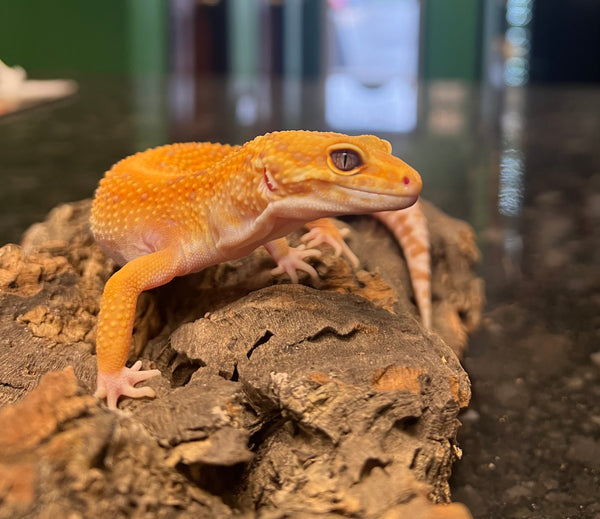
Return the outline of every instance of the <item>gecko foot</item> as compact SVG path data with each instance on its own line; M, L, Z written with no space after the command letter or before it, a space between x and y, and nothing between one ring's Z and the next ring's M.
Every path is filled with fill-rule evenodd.
M325 227L321 226L313 226L310 230L301 237L301 241L306 244L310 248L323 244L327 244L333 247L336 257L343 255L348 259L354 268L359 267L359 260L343 239L351 232L345 228L340 230L331 224Z
M144 397L155 398L155 391L149 387L145 387L137 388L133 386L138 383L160 374L160 371L156 369L148 370L141 370L142 363L138 360L131 368L123 367L120 372L106 374L98 372L97 381L97 389L94 396L101 399L106 398L108 409L116 409L118 400L121 395L133 398L139 398Z
M312 257L317 257L321 255L320 251L313 249L306 249L304 245L297 247L289 247L285 255L276 258L278 266L270 271L272 275L279 275L287 273L293 283L298 283L298 270L303 271L309 274L313 281L318 282L319 277L317 271L309 264L305 260L305 258Z

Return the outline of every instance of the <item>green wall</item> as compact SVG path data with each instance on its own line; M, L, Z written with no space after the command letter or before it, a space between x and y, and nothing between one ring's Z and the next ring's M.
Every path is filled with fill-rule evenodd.
M166 0L0 0L0 59L11 65L18 64L33 72L49 71L126 73L132 70L157 71L163 70L165 65L166 29Z
M64 71L68 72L133 73L164 72L166 68L168 9L168 0L0 0L0 58L10 65L20 64L32 73ZM483 0L424 0L423 47L422 74L425 79L450 78L477 80L480 76L481 49L480 44ZM256 0L238 0L239 5Z
M481 31L483 0L425 0L425 11L423 47L423 75L425 79L449 78L454 79L476 80L480 78L481 46Z

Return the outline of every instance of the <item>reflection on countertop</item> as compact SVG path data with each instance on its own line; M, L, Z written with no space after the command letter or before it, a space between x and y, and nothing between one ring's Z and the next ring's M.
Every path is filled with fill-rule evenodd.
M464 455L453 478L455 498L469 506L475 517L599 517L600 467L600 200L600 87L529 87L496 90L458 82L438 82L416 85L408 106L400 98L394 108L408 117L403 133L378 131L376 123L389 125L389 118L365 118L369 110L353 104L361 99L332 97L328 89L340 79L312 83L269 79L119 78L78 77L79 95L66 101L0 120L0 243L18 240L24 229L58 203L90 197L104 171L120 158L148 147L175 141L205 140L240 143L266 131L296 128L358 132L351 110L358 112L364 132L376 133L392 142L394 152L421 172L425 185L424 196L452 215L467 220L475 227L483 253L481 272L487 284L488 307L482 328L473 338L464 362L473 382L474 396L470 410L465 413L459 439ZM394 82L379 86L381 95L393 100L402 89ZM364 95L364 102L377 107L372 89Z
M401 80L393 77L379 85L367 87L370 94L357 98L340 98L331 92L332 82L328 79L312 82L271 79L267 77L226 79L181 77L143 78L75 77L81 88L77 96L24 113L0 118L0 160L3 189L0 195L0 243L17 240L24 229L58 203L90 196L103 172L119 159L140 150L170 142L195 140L239 143L271 130L296 129L334 130L349 133L376 133L391 141L397 154L421 171L425 181L425 196L459 217L472 221L479 229L488 225L485 207L492 201L490 171L495 150L495 106L500 99L497 93L484 93L475 86L457 82L437 83L399 87ZM389 120L380 116L373 107L383 110L392 101L392 114L405 114L406 120L398 132L388 132ZM406 87L413 92L408 100L399 95Z

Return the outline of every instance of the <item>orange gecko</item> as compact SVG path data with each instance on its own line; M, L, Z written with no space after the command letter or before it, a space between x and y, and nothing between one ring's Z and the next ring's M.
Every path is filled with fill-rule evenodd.
M424 326L429 328L431 319L429 243L426 224L417 200L423 184L418 173L391 153L391 144L374 136L350 136L328 132L284 131L262 135L241 146L201 143L172 144L141 152L116 163L100 182L92 207L91 226L95 238L109 256L122 266L107 282L102 296L97 335L98 374L96 396L107 399L108 408L115 408L120 395L132 397L154 397L150 387L134 387L137 383L159 374L159 370L141 370L141 361L126 367L137 300L141 292L167 283L175 277L198 271L215 264L245 256L262 244L278 264L273 274L287 273L293 281L297 281L297 271L305 271L315 279L318 273L305 260L320 253L312 247L327 242L357 266L358 260L343 240L343 235L325 218L337 215L373 213L399 238L408 262L413 288ZM285 235L305 225L311 230L302 238L307 247L289 248Z

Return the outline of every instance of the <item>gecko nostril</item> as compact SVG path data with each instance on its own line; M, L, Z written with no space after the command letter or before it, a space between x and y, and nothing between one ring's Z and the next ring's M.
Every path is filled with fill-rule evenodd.
M406 185L410 184L410 178L406 176L404 176L403 179L403 184Z

